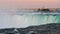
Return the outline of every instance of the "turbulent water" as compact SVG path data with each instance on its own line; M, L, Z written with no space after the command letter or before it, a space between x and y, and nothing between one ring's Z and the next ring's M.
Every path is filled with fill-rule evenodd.
M28 11L24 11L26 10L22 11L0 11L0 28L21 28L30 26L35 25L39 25L51 23L60 23L60 15L54 15L56 16L51 15L47 14L49 15L40 14L42 13L38 14L40 13L34 13L32 10L32 14L30 10L30 12Z

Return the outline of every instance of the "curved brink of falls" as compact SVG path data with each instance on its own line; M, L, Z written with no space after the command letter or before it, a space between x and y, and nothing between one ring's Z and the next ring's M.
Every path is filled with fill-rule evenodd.
M53 15L55 16L51 15L46 15L34 14L29 15L31 14L26 15L28 14L23 15L25 14L21 15L15 15L17 14L11 15L3 15L3 12L2 15L0 13L0 28L10 28L14 27L17 28L21 28L30 26L35 25L40 25L52 23L60 23L60 15ZM8 14L10 14L9 12Z

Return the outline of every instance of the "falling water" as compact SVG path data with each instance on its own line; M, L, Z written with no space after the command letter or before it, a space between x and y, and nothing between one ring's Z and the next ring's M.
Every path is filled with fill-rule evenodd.
M60 23L60 15L56 15L54 16L54 15L49 15L49 14L48 15L45 15L45 14L38 14L38 13L35 13L33 14L33 13L30 13L30 14L28 13L28 14L18 14L18 13L17 14L16 13L13 14L12 12L11 13L9 12L9 13L7 13L5 12L5 14L3 13L2 14L0 13L0 28L12 28L12 27L15 27L15 28L23 28L24 27L32 26L32 25L43 25L43 24L49 24L49 23ZM6 14L6 15L5 15Z
M49 24L49 23L60 23L60 16L53 16L53 15L40 15L40 14L35 14L35 15L23 15L22 17L21 15L13 16L16 17L14 18L14 23L16 23L15 25L17 26L19 26L19 27L22 26L22 27L26 27L26 26L32 26L32 25L43 25L43 24ZM19 25L21 25L19 26Z

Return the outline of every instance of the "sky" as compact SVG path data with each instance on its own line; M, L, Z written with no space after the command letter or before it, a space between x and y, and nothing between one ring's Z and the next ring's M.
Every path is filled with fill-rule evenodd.
M0 0L0 9L11 9L24 8L40 8L44 7L53 8L59 8L60 6L59 2L60 4L60 0Z

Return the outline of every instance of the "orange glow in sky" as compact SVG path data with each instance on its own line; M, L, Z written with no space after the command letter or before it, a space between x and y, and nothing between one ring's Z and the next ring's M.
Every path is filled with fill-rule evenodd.
M60 0L0 0L0 8L40 8L44 6L46 7L53 8L54 7L59 8L60 6L59 2L60 4Z

